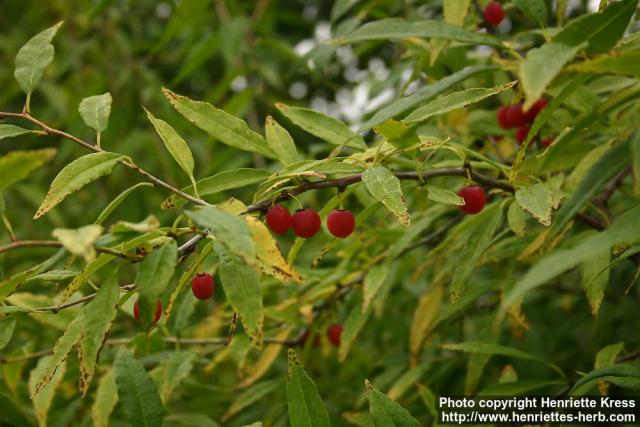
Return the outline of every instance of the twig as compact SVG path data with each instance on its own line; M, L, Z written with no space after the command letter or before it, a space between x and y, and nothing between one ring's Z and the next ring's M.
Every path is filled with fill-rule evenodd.
M27 112L20 113L0 112L0 118L7 117L24 119L36 125L49 135L56 135L74 142L88 150L95 152L104 152L103 149L66 132L56 129L37 119L32 116ZM138 166L134 163L126 160L121 160L121 164L143 176L146 180L152 183L157 187L161 187L194 204L203 206L208 204L204 200L197 198L186 193L146 171Z
M58 248L63 246L59 241L49 240L18 240L0 247L0 253L7 252L15 249L39 247L54 247ZM142 258L139 255L127 254L111 248L98 246L94 246L95 250L100 253L104 253L131 260L132 261L138 261Z
M77 300L66 303L61 305L41 307L35 308L30 310L30 312L42 313L49 312L55 314L59 312L60 310L74 306L85 302L91 300L96 297L97 293L95 293L82 297ZM131 284L120 287L120 290L125 291L129 291L135 289L135 284Z

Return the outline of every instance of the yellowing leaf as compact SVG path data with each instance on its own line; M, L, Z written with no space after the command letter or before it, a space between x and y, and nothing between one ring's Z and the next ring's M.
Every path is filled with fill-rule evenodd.
M14 183L26 177L34 170L39 168L54 157L56 153L56 149L50 148L45 149L31 150L25 151L19 150L11 151L0 158L0 192Z
M52 234L55 238L59 240L62 244L71 254L82 257L88 262L94 259L96 255L94 244L96 240L102 233L102 226L98 225L90 225L75 229L55 229Z
M415 310L411 327L410 340L410 347L412 362L414 366L419 356L425 340L428 336L433 326L441 304L444 291L442 284L438 283L434 288L429 290L422 295Z
M46 427L49 425L47 421L48 417L48 413L52 405L56 390L62 381L66 371L66 361L62 361L58 366L46 385L37 390L39 385L38 381L41 377L47 371L50 361L53 356L47 356L40 359L35 367L30 374L28 383L29 391L33 397L32 400L39 426Z
M282 344L273 343L268 345L264 348L255 364L251 365L248 370L249 375L237 385L238 388L244 388L249 386L259 379L265 374L276 359L283 347ZM277 340L286 340L290 334L293 328L289 327L281 330L273 337Z
M269 115L266 119L265 130L267 143L282 164L286 166L287 165L302 160L297 152L295 144L292 138L285 128L280 125Z
M548 227L551 223L551 217L553 202L552 192L547 183L538 183L530 186L517 189L515 196L515 200L520 207L531 214L536 220L546 227Z
M101 377L95 395L94 402L91 408L91 418L93 423L93 427L109 427L110 424L109 419L118 401L118 397L115 376L115 371L112 367Z
M26 134L31 134L42 135L46 134L46 132L35 130L21 128L17 126L6 124L0 124L0 140L7 138L15 137L20 136Z

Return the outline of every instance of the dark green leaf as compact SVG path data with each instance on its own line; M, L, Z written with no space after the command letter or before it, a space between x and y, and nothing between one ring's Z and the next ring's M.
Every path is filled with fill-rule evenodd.
M287 392L288 408L290 424L297 427L327 427L332 425L326 408L320 397L316 386L313 381L307 374L293 349L288 350L289 367L288 371Z

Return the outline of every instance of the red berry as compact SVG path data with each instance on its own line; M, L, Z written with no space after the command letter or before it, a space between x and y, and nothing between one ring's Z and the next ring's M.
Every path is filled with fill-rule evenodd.
M353 231L355 227L355 220L354 216L352 212L348 210L334 210L328 215L327 220L327 226L329 230L334 236L342 238L348 237Z
M515 134L516 141L517 141L519 145L523 145L522 144L525 140L530 130L530 126L523 126L518 129Z
M547 148L553 144L555 140L553 137L549 137L547 138L542 140L541 143L544 148Z
M280 205L275 205L268 210L266 214L266 220L267 224L272 231L277 234L281 234L287 232L292 225L292 218L288 210L284 206Z
M308 329L307 329L299 340L300 345L305 345L310 337L312 335L310 330ZM317 348L320 344L320 336L315 334L314 333L313 346Z
M500 106L496 112L497 121L500 127L504 129L508 129L511 128L510 123L508 120L507 113L509 107L507 106Z
M503 20L505 15L504 10L501 4L495 1L492 1L486 6L483 12L484 18L491 26L498 26Z
M460 206L460 209L464 212L468 214L475 214L481 211L485 204L486 200L484 191L481 187L477 186L470 186L462 188L458 191L458 195L464 199L465 205Z
M294 232L298 237L307 238L311 237L319 231L321 226L321 220L316 211L310 208L297 210L292 219Z
M343 330L343 326L340 324L333 324L328 328L327 333L329 340L335 347L339 347L340 345L341 339L341 335Z
M193 277L191 284L192 290L193 295L198 299L203 300L210 298L213 294L215 289L215 282L213 277L208 273L200 273Z
M161 301L158 300L156 306L155 314L154 319L154 324L158 322L160 320L162 313L162 305ZM139 322L141 317L140 312L140 308L139 301L134 302L134 318Z
M529 110L525 112L525 116L527 120L527 121L531 122L534 121L537 116L548 104L548 102L544 99L539 99L539 100L535 102Z
M526 117L522 109L522 104L518 103L520 104L515 104L508 107L506 114L507 121L512 128L524 126L528 122Z

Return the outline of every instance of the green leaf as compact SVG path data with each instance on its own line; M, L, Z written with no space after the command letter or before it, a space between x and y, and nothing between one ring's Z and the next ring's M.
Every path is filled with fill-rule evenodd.
M256 255L255 246L251 237L250 229L244 221L237 215L231 214L213 206L208 206L197 210L186 212L187 216L200 226L211 230L220 243L226 247L233 255L238 256L250 263L254 261Z
M472 32L466 30L460 27L440 21L430 20L424 20L409 22L403 19L397 18L387 18L368 23L358 28L344 38L337 39L336 42L341 43L352 43L370 40L394 40L414 37L425 38L429 39L434 38L457 41L459 42L500 47L501 43L498 39L490 35Z
M373 420L375 427L419 427L420 423L404 408L399 404L391 399L386 395L375 389L366 379L365 388L369 403L371 416Z
M275 105L281 113L299 127L309 133L325 141L338 146L345 145L356 149L365 150L367 146L362 137L342 122L334 118L307 108L289 106L284 104L279 103Z
M108 204L105 208L100 214L94 223L99 225L104 223L104 222L119 205L134 191L139 188L144 187L153 187L153 184L149 182L142 182L132 186L128 188L122 192Z
M420 298L417 306L414 312L410 330L409 345L412 361L417 361L426 339L429 335L436 325L436 321L438 313L442 304L443 286L439 283L435 283L434 286L430 286L423 294Z
M119 292L119 288L117 280L117 273L112 273L100 288L95 298L83 308L84 316L84 325L82 335L80 339L78 353L80 365L80 390L83 396L86 394L93 379L100 352L102 348L113 323L116 317L118 305Z
M607 366L615 365L615 361L620 352L624 349L624 342L613 344L606 346L599 351L596 355L594 366L597 369Z
M544 28L548 19L548 12L547 7L544 0L512 0L516 7L521 10L526 17L538 24L541 28Z
M409 147L420 144L420 140L414 129L402 122L389 119L374 128L375 132L382 135L390 144L399 149Z
M250 267L229 252L224 245L215 244L215 249L221 262L220 271L220 277L225 294L234 311L238 314L249 337L254 344L260 348L263 340L262 328L263 324L263 309L262 296L257 273Z
M471 0L451 0L443 2L443 9L444 19L447 23L463 27L465 18L467 16L469 7L471 3Z
M473 88L458 92L453 93L437 99L415 110L402 120L407 123L424 121L431 117L444 114L457 109L462 108L514 87L515 81L491 88Z
M429 101L458 83L482 73L495 70L497 68L490 66L470 66L451 74L432 84L419 89L414 93L406 97L397 99L381 109L362 125L359 130L361 132L366 131L377 125L397 116L403 113L421 103Z
M541 97L548 86L560 72L566 63L573 59L582 46L571 46L559 43L547 43L538 48L530 49L527 53L526 60L520 63L519 70L520 82L526 97L523 107L526 111Z
M449 205L460 206L464 205L464 199L456 194L455 192L437 187L433 185L428 185L427 192L427 198L433 201Z
M0 140L7 138L15 137L27 134L45 135L46 132L35 130L21 128L17 126L6 124L0 124Z
M156 249L146 256L139 266L135 282L141 296L148 304L155 306L156 301L165 290L169 283L174 273L177 261L177 246L175 242L171 242ZM147 310L146 323L151 323L153 310ZM146 312L141 308L141 313Z
M528 212L539 222L547 228L551 223L551 216L553 203L552 192L547 183L538 183L526 187L518 188L515 194L515 199L518 205L524 210Z
M334 4L331 10L331 22L335 22L338 20L354 6L362 0L337 0Z
M5 423L9 426L24 427L31 427L32 423L27 418L22 409L16 404L12 398L3 393L0 393L0 422Z
M507 220L509 227L516 235L521 237L526 234L526 222L527 218L525 213L523 209L515 201L510 204L507 213Z
M163 92L166 97L174 108L189 121L221 142L228 145L241 150L255 152L270 158L275 158L274 154L268 146L265 139L260 135L249 128L246 122L223 111L206 102L195 101L183 96L181 96L163 87Z
M101 95L90 96L82 100L79 105L79 112L82 118L87 125L95 130L99 134L106 130L111 110L112 98L111 94L108 92Z
M554 235L564 228L565 226L575 215L589 200L593 196L599 191L602 186L616 175L625 165L629 160L629 140L612 147L597 160L582 179L574 191L569 198L556 213L554 218L554 222L551 228L550 235ZM636 132L633 138L640 138L640 132Z
M634 50L635 51L614 52L594 58L572 64L566 67L566 71L582 73L605 74L628 75L636 78L640 77L640 51Z
M167 402L173 393L178 387L189 375L197 360L197 357L195 353L188 351L174 351L167 358L163 360L161 366L160 366L162 374L161 378L160 395L163 403Z
M613 48L623 35L637 7L638 0L623 0L618 2L612 2L602 12L584 15L572 21L567 25L553 38L553 42L575 46L588 42L587 53L602 53L608 51Z
M80 157L64 167L54 179L45 198L34 216L34 220L40 218L70 194L78 190L87 184L111 172L117 163L125 159L125 156L116 153L106 152L97 152Z
M54 57L55 50L51 42L57 31L62 26L63 22L59 23L43 31L32 38L23 46L21 47L16 56L14 75L21 88L27 95L27 112L29 109L29 101L31 94L42 77L45 68L50 64Z
M602 252L582 263L582 283L589 301L592 315L597 316L599 309L604 297L604 292L609 282L609 271L608 267L610 263L611 255L610 250L607 248Z
M110 368L99 380L97 389L95 395L94 402L91 408L91 418L93 423L93 427L109 427L110 424L109 419L118 401L118 398L116 382L116 373L114 368Z
M606 250L610 250L613 246L629 244L640 241L640 222L636 221L640 213L640 207L636 207L620 215L605 231L588 236L582 239L570 248L563 248L554 250L540 260L531 268L527 272L503 298L501 313L504 314L512 306L520 302L526 293L544 284L553 278L594 257Z
M40 372L39 378L35 384L30 389L30 394L32 398L44 389L52 380L57 370L66 360L70 351L80 338L83 329L84 321L84 313L80 312L68 326L63 335L59 338L54 347L52 356L48 359L45 367Z
M37 275L49 269L65 257L67 253L65 249L60 249L56 254L39 264L26 270L20 272L0 282L0 302L17 290L21 285Z
M222 421L225 422L233 416L246 408L259 401L269 394L275 391L281 384L281 380L268 380L256 384L247 389L237 397L228 409L222 418Z
M94 244L95 242L102 233L102 226L93 224L76 229L64 229L56 228L52 233L53 236L62 243L63 247L68 250L71 254L82 257L88 262L94 259L96 255Z
M470 276L477 263L488 248L494 235L497 231L502 223L503 207L503 203L496 203L488 207L485 207L482 212L473 216L467 220L468 232L462 252L459 257L460 263L456 268L452 280L450 297L452 302L456 302L467 288Z
M2 191L14 183L26 177L34 170L39 168L54 157L56 153L56 149L50 148L33 150L24 151L18 150L9 152L0 158L0 191Z
M276 156L279 161L285 166L300 161L301 158L297 152L295 144L288 131L276 122L271 116L267 116L266 120L265 129L266 139L269 146Z
M640 176L640 133L636 133L630 142L631 160L631 164L633 176L636 177ZM634 189L636 195L640 195L640 179L634 179Z
M352 344L365 325L371 312L371 307L364 309L361 299L354 306L351 310L344 325L344 329L341 335L340 342L340 346L338 352L338 357L341 362L345 360L350 350Z
M36 388L40 385L39 378L47 372L51 359L56 356L47 356L38 360L36 367L32 370L29 376L28 386L38 422L41 427L45 427L49 425L47 421L49 411L53 402L56 390L59 386L63 378L66 371L66 362L63 361L59 364L46 385L38 389Z
M331 426L330 419L326 408L313 381L307 374L293 349L288 349L288 369L287 396L289 417L290 425L298 427L322 427Z
M401 224L405 226L410 226L410 218L405 200L402 192L400 180L395 176L391 170L381 166L375 166L367 169L362 175L362 180L369 193L377 200L384 204L396 217Z
M194 166L194 159L190 149L187 143L177 132L173 127L163 120L155 118L149 111L145 109L148 118L153 125L156 131L163 141L166 148L192 182L192 187L197 197L198 196L197 185L193 176Z
M163 407L158 392L152 379L146 371L142 362L134 358L131 352L127 349L123 347L118 351L114 364L116 375L116 382L120 402L125 414L132 425L147 427L161 427L163 418Z
M572 396L579 396L587 394L596 384L597 381L606 380L622 387L634 390L640 390L640 365L636 363L625 363L608 366L590 372L576 382L569 393Z
M202 196L217 194L221 192L254 184L262 181L271 176L270 172L261 169L241 168L239 169L224 171L198 181L196 183L200 197ZM170 208L183 205L187 202L182 198L176 195L172 195L161 204L162 208ZM193 186L190 186L182 189L182 191L194 196Z
M0 319L0 350L2 350L10 341L12 337L15 328L16 320L15 318L7 318L5 319Z
M386 263L380 263L371 267L367 273L363 281L363 298L362 311L365 312L382 287L389 273L389 265Z

